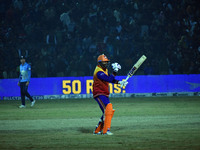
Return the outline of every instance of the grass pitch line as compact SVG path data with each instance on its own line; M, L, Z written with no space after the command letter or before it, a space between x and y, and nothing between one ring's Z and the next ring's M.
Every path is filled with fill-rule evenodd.
M98 118L77 118L73 119L47 119L27 120L0 120L0 130L47 130L51 129L56 130L64 128L91 128L91 130L93 130L98 120ZM200 114L196 114L192 115L174 115L146 116L136 116L132 117L130 116L118 117L114 117L112 123L112 127L119 127L139 128L143 127L144 128L148 128L154 126L171 126L175 125L179 127L181 126L188 125L192 125L197 124L195 125L200 125Z

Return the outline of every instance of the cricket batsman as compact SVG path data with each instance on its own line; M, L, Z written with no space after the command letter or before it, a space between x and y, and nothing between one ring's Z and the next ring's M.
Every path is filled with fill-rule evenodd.
M109 83L118 84L122 85L120 86L125 86L129 83L126 81L119 81L115 79L115 77L119 69L121 69L121 68L120 64L116 63L114 63L112 64L113 72L111 75L108 73L108 69L107 69L110 63L110 60L103 54L99 56L98 55L97 61L98 65L96 67L94 71L93 78L94 82L93 83L93 96L99 105L100 108L103 114L100 119L98 124L93 134L96 135L101 135L99 134L108 135L112 135L114 134L110 131L111 127L111 121L115 111L113 108L112 103L110 103L109 96Z
M22 103L19 107L19 108L23 108L27 107L25 105L25 96L29 98L31 102L31 107L33 107L35 103L35 99L34 101L33 99L30 95L27 90L28 90L28 88L31 76L31 66L27 63L26 62L26 58L25 56L21 56L20 54L20 63L21 61L20 70L20 74L18 84L19 87L20 85L21 99L21 103Z

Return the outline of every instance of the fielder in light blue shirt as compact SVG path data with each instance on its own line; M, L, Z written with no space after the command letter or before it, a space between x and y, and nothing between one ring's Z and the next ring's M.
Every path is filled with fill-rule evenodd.
M20 56L20 63L21 61L20 70L20 74L19 79L18 86L20 86L21 97L21 101L22 103L19 107L19 108L23 108L27 107L25 105L25 96L29 98L31 102L31 107L33 107L35 103L35 99L34 101L33 99L28 92L28 87L30 82L31 74L31 66L27 63L26 62L25 58L26 59L24 56Z
M31 67L28 63L24 62L24 63L20 65L20 73L19 82L28 82L29 83L30 82L31 74ZM23 60L24 59L20 60L23 61Z

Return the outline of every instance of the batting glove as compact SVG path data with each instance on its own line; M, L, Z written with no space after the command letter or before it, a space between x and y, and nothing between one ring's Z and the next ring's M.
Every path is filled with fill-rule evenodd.
M118 72L119 69L121 69L121 65L117 63L112 63L112 67L115 72Z
M125 88L128 83L126 80L124 80L122 81L117 82L122 86L120 86L122 89L123 85Z

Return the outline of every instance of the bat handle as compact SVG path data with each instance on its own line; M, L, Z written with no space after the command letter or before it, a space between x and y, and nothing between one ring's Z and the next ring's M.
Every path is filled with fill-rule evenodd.
M123 81L127 81L130 77L131 76L127 76L125 80ZM121 88L124 86L120 85Z
M127 76L128 77L124 80L126 81L131 77Z
M125 80L126 81L131 77L129 76L127 76ZM124 86L121 85L120 87L122 88Z

